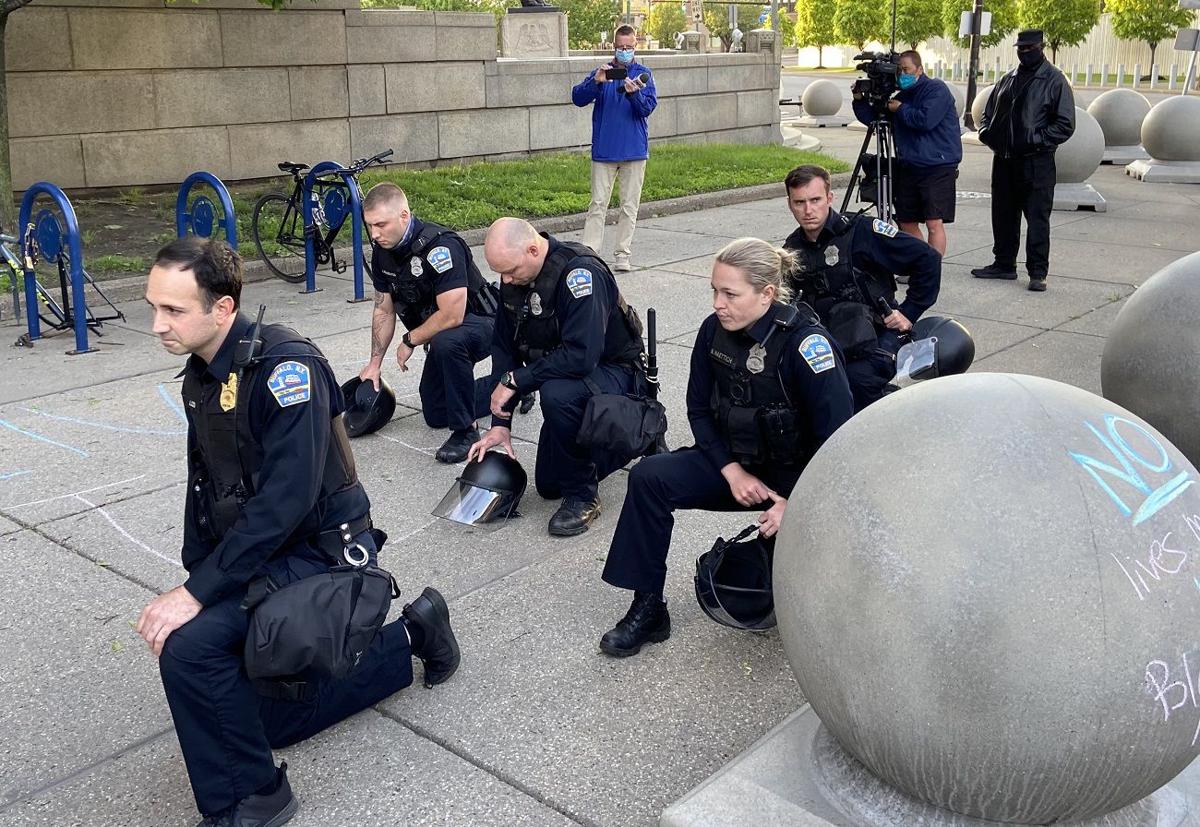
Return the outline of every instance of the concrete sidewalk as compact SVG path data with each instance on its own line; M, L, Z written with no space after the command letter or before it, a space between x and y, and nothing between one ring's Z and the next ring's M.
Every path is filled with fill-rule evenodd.
M599 654L597 639L626 610L627 598L598 579L626 486L623 472L601 485L605 515L580 539L551 540L544 527L555 505L528 494L522 517L494 533L469 533L428 515L459 471L431 458L444 434L426 429L418 408L419 354L410 373L387 372L402 401L395 421L354 446L377 522L394 538L382 556L410 598L429 582L447 594L463 650L463 668L448 685L428 691L417 685L300 746L282 751L303 806L296 825L653 825L661 811L792 712L802 702L776 634L738 634L709 622L692 596L691 569L696 554L745 525L747 517L686 513L678 519L667 589L674 618L673 638L623 662ZM71 358L69 333L41 340L33 349L0 348L0 647L8 654L0 719L0 825L187 825L198 821L153 659L130 626L152 595L179 583L185 444L177 374L181 364L148 335L148 308L135 300L122 305L130 321L106 325L96 353ZM1108 213L1055 213L1049 292L1029 294L1024 282L979 282L968 269L990 261L987 149L968 147L937 313L955 315L976 335L976 370L1031 372L1099 392L1099 362L1105 334L1125 298L1158 268L1198 248L1200 187L1140 183L1106 166L1091 181L1109 201ZM690 443L683 409L687 367L694 334L708 310L711 255L731 238L750 234L780 241L795 226L780 197L642 221L636 235L635 271L619 278L626 297L640 309L656 306L664 389L673 446ZM350 281L322 274L323 292L306 296L275 280L248 285L244 306L269 305L268 320L292 323L320 344L343 380L357 372L369 350L369 305L348 304ZM519 458L532 464L540 419L536 411L516 425ZM825 150L852 159L863 133L824 129ZM14 342L22 328L6 322L0 341Z

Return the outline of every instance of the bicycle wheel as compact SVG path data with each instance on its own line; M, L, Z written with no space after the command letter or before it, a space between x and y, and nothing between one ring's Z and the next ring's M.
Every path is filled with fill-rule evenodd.
M261 197L254 205L251 228L258 254L275 275L290 283L299 283L305 280L305 248L302 216L291 200L281 193L270 193Z

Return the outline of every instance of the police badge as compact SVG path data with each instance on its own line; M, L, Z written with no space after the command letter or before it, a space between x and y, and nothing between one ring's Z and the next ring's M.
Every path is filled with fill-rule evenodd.
M423 272L423 266L421 258L417 256L413 256L410 260L410 270L413 277L420 277Z
M833 266L837 264L840 258L838 249L836 245L831 245L824 249L825 263L829 266Z
M746 369L753 374L761 374L765 368L765 356L767 351L762 344L757 343L751 347L746 360Z
M542 314L543 310L541 303L539 294L535 292L530 292L529 302L531 313L536 316L540 316Z

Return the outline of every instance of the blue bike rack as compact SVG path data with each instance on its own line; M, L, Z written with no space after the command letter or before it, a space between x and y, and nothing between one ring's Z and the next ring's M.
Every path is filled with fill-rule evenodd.
M342 173L341 177L346 186L344 190L338 187L331 187L325 190L323 208L326 225L337 224L339 219L343 220L348 209L352 223L354 286L354 302L364 301L364 258L362 248L363 231L361 202L354 177L348 173ZM312 191L317 179L341 168L339 164L325 160L311 168L304 179L302 190L303 216L305 231L306 288L302 293L316 293L316 254L313 239L319 230L315 224L313 215L314 205L318 198ZM346 204L345 191L349 192L349 205Z
M32 260L26 245L29 234L26 230L29 224L33 206L38 196L44 194L54 200L66 221L66 245L69 251L73 322L76 348L68 354L75 355L91 352L96 349L89 347L87 331L88 327L84 294L84 276L82 243L75 211L67 197L59 187L45 181L34 184L25 191L19 214L18 225L20 233L21 260L23 265ZM63 246L62 229L54 215L47 209L39 212L36 228L38 246L47 257L57 257ZM35 271L31 267L24 267L24 278L28 331L28 336L31 341L41 338Z
M176 229L178 237L182 237L190 233L210 239L218 227L223 230L228 243L234 250L238 248L236 219L232 200L226 187L220 179L206 171L198 171L189 176L181 185L176 202ZM206 194L198 194L188 205L188 197L192 188L198 184L206 184L215 191L220 202L223 216L217 219L215 205Z

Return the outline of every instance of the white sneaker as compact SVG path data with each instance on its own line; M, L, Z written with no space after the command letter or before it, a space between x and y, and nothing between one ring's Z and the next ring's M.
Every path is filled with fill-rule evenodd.
M629 256L617 255L615 259L614 270L616 272L630 272L632 269Z

